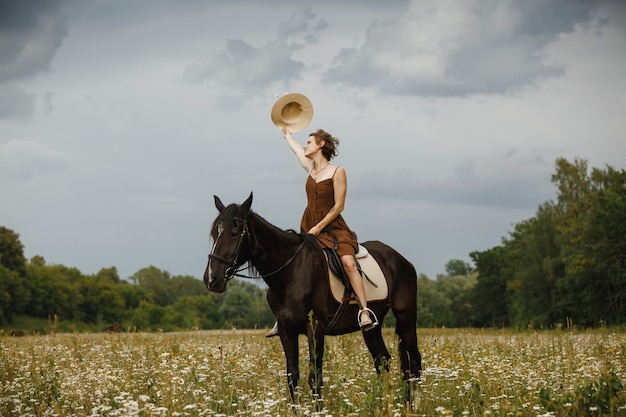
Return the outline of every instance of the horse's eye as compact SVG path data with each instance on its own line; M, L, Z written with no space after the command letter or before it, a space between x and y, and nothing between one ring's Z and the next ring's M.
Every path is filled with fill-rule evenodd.
M239 235L239 230L238 232L237 228L233 228L230 233L231 235L231 237L235 237Z

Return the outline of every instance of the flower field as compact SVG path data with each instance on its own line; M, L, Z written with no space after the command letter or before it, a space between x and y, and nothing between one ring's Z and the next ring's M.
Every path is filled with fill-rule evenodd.
M360 334L326 338L323 410L317 412L304 377L300 403L292 407L287 391L284 358L279 340L265 338L261 330L203 331L172 333L60 334L53 336L0 337L0 416L285 416L296 415L351 416L563 416L626 415L626 396L622 384L626 382L626 333L607 329L584 331L533 331L446 329L418 329L424 372L414 391L412 408L405 404L397 360L397 340L391 329L385 329L385 339L393 357L391 373L378 378ZM301 337L301 375L306 376L308 362L305 339Z

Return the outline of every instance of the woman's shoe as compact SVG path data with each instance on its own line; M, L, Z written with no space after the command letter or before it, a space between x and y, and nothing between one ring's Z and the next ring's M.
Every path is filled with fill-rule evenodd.
M359 310L357 318L360 327L362 331L368 331L374 328L378 323L378 321L373 322L371 318L370 319L370 314L371 310L367 308ZM363 313L368 313L364 315Z
M275 322L274 326L269 330L268 331L265 336L268 338L273 337L278 335L278 322Z

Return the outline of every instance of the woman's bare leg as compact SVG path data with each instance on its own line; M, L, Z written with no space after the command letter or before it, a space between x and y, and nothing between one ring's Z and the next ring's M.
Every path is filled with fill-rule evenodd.
M363 310L362 311L359 317L359 325L363 327L368 327L372 322L367 309L367 300L363 280L356 266L354 255L345 255L340 257L345 271L348 276L354 292Z

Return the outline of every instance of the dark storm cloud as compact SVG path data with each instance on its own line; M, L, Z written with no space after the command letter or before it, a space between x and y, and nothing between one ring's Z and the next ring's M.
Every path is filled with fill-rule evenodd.
M343 49L336 57L333 68L325 73L324 82L375 88L385 93L422 96L460 96L479 93L506 93L518 90L543 78L561 76L565 71L560 65L544 62L543 48L556 39L559 34L572 31L575 24L589 21L598 2L560 0L519 2L492 1L446 2L413 1L402 16L390 21L374 23L369 29L365 43L358 48Z
M299 78L305 67L303 63L292 58L294 52L306 46L317 43L319 34L326 26L325 21L317 18L311 7L298 9L285 23L280 26L274 39L260 46L256 47L242 39L228 39L224 49L210 53L187 66L183 74L183 79L190 83L205 83L210 85L221 103L231 102L235 109L238 101L250 96L251 92L266 90L277 84L284 86Z
M67 34L67 25L65 20L58 12L60 2L52 0L32 1L22 1L0 0L0 82L13 81L29 78L49 69L51 60Z
M0 119L29 119L34 112L35 96L27 91L16 83L32 78L38 74L49 70L51 61L67 33L67 26L64 18L58 14L59 1L22 1L0 0Z

